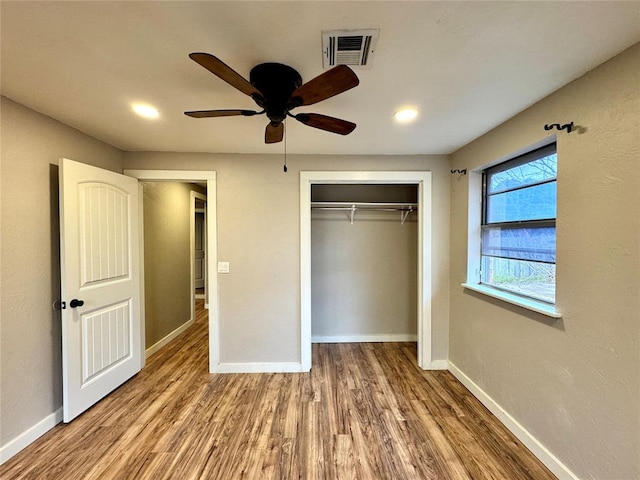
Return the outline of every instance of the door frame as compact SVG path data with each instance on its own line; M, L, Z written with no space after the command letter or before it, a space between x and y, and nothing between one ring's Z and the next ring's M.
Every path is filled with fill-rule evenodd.
M196 298L203 298L197 296L195 293L195 250L196 225L195 217L197 213L203 213L206 226L206 207L203 209L198 209L195 205L196 199L204 201L206 206L207 196L195 191L191 191L190 194L190 272L191 282L190 286L192 293L192 317L195 321L195 302ZM203 273L205 277L204 281L205 297L205 308L208 308L206 282L207 273L205 269ZM205 252L205 262L206 260L206 231L204 232L205 242L203 246Z
M209 373L218 372L220 360L219 325L218 293L216 269L217 261L217 211L216 192L217 180L216 171L167 170L149 170L125 169L124 174L135 178L141 181L167 181L196 183L206 181L207 185L207 211L208 215L207 222L207 273L208 285L206 289L207 297L204 302L209 305Z
M432 284L431 280L432 236L432 217L431 213L432 195L432 173L427 171L303 171L300 174L300 234L301 302L301 363L302 371L309 371L312 366L311 301L311 185L316 184L412 184L418 186L418 235L417 316L418 337L417 348L417 361L419 368L426 369L436 369L432 356Z

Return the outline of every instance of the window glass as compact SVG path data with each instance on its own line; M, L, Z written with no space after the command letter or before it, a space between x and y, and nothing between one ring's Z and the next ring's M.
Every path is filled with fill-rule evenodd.
M553 304L555 300L555 274L556 268L555 264L551 264L484 256L482 260L482 269L486 274L488 282L483 282L500 289Z
M487 223L534 220L539 219L552 219L556 217L556 181L487 196L486 219Z
M489 170L489 178L488 193L495 193L503 190L512 189L546 181L555 179L557 175L557 158L556 153L552 153L541 158L522 164L515 163L515 166L507 168L494 168ZM544 155L545 151L540 153Z
M483 255L500 257L549 263L555 263L555 242L556 236L554 227L526 228L505 228L495 227L483 229L481 242Z
M481 239L481 283L546 302L555 303L556 219L556 191L557 157L554 144L489 168L484 172L483 217Z

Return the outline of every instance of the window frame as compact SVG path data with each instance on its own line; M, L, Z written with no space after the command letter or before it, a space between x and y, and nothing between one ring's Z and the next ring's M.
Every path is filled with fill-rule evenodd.
M557 218L557 209L555 218L550 218L539 220L518 220L514 222L495 222L487 224L486 207L487 203L485 197L487 177L484 172L494 173L521 165L549 155L553 153L558 154L557 144L554 136L502 159L476 168L469 172L469 197L467 277L467 281L461 284L465 288L531 310L556 319L562 318L562 314L556 309L556 305L546 300L528 296L522 293L504 289L494 285L482 282L481 268L485 255L482 254L482 229L485 224L490 227L501 226L519 226L526 225L542 227L555 226ZM544 180L528 184L525 188L555 181L557 186L557 171L554 179ZM508 191L520 189L517 187L512 189L506 189L500 191ZM554 283L554 289L558 286Z

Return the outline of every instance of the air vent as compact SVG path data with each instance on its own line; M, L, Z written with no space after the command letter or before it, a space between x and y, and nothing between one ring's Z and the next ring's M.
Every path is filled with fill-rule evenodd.
M326 31L322 31L323 45L323 69L329 69L337 65L346 65L365 68L370 68L379 35L379 29L367 29L365 30L348 30Z

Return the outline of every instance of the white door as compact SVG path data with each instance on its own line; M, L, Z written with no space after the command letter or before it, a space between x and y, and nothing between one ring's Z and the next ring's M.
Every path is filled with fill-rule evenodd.
M138 372L143 366L141 321L140 266L138 183L136 179L63 158L60 165L61 274L62 296L63 388L63 420L69 422Z

